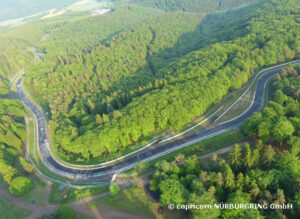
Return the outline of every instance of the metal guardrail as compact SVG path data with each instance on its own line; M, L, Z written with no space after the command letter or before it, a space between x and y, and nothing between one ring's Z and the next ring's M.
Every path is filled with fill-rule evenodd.
M232 128L228 129L225 129L207 136L204 136L200 138L195 139L186 143L179 145L161 153L147 157L144 161L148 161L153 160L164 155L188 146L195 143L215 136L226 132L232 130ZM125 158L134 154L144 149L148 148L153 142L148 145L145 146L145 147L116 159L110 161L95 165L91 165L93 166L93 168L87 169L83 169L77 168L81 166L83 167L87 167L87 165L73 165L71 164L67 166L60 162L56 160L49 149L49 144L47 144L48 150L54 160L59 163L59 164L68 168L84 170L90 170L97 169L97 167L103 167L104 164L107 164L112 163ZM258 76L259 76L264 72L280 67L285 66L289 64L294 64L299 62L300 60L296 60L294 61L266 68L259 71L253 79L249 86L243 94L238 99L238 100L233 103L221 116L223 115L231 109L248 91L254 83ZM112 172L109 174L122 172L124 171L133 168L139 161L119 169ZM173 136L167 139L164 139L164 142L172 139L180 135L182 133L180 133L175 136ZM104 173L102 174L98 174L95 176L100 176L107 175L110 173ZM37 124L37 119L34 113L33 112L35 119L35 120ZM192 128L188 129L189 132L195 126L194 126ZM188 130L183 132L186 133L187 131ZM51 179L49 179L53 181L55 180ZM252 103L250 107L251 107L253 103ZM195 125L198 126L199 124ZM54 171L55 173L55 170L51 170ZM97 183L96 181L95 184Z

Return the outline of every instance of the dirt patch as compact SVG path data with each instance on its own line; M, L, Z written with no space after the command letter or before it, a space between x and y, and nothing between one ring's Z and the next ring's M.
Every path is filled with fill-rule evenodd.
M153 202L158 202L160 197L160 193L155 191L150 190L150 184L147 184L146 186L145 184L143 188L148 198L148 200L152 201Z
M149 216L139 215L139 214L111 208L105 205L99 205L98 209L94 209L89 206L90 202L102 197L107 196L110 194L108 192L95 196L91 197L78 201L71 203L70 206L76 211L83 214L99 219L149 219L154 217Z
M150 200L152 202L158 202L159 200L159 196L160 196L159 192L157 192L150 190L150 186L151 176L154 172L155 171L152 171L140 176L139 180L140 184L139 186L142 188L147 196L148 200Z
M26 201L22 200L11 195L5 190L4 189L0 189L0 195L10 201L18 207L26 209L32 212L32 214L25 219L38 218L45 214L49 214L56 210L59 207L55 205L47 205L42 207L42 206Z

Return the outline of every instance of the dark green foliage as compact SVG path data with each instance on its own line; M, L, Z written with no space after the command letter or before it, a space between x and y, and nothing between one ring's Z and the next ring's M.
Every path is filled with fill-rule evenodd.
M33 61L33 55L30 47L38 42L42 38L45 33L43 29L45 23L41 22L36 22L24 25L23 25L4 32L0 32L0 76L1 80L0 85L0 96L9 92L3 92L3 87L9 88L9 84L8 80L16 73L20 71L27 65Z
M300 69L297 73L293 67L289 67L282 70L281 74L277 75L272 85L282 89L275 92L274 97L274 101L270 101L263 111L255 114L244 123L243 127L243 131L248 134L259 138L265 142L271 141L275 141L286 142L291 148L291 152L297 153L299 147L298 140L300 136L298 131L299 125L300 106L299 101L296 100L297 96L293 93L293 97L288 96L290 93L290 89L294 89L294 84L300 85L299 74L300 76ZM270 155L270 151L267 153ZM272 159L270 156L268 159ZM284 77L284 80L281 79Z
M96 45L103 41L107 40L117 33L133 25L144 21L161 13L159 10L138 8L135 6L128 7L124 6L116 9L114 13L110 13L104 16L87 17L85 14L81 20L79 15L60 16L54 19L43 20L30 23L0 33L0 61L0 78L6 79L20 70L29 64L33 62L33 55L32 51L34 46L40 44L38 52L46 52L44 59L56 56L55 60L48 60L52 63L54 62L66 61L63 55L70 54L74 58L79 58L82 50L89 51ZM3 86L1 81L0 86L0 95L3 94L1 90ZM1 18L1 9L0 16Z
M75 218L75 211L70 206L66 205L61 205L58 210L58 217L61 219L71 219Z
M214 197L214 193L213 195L208 192L205 192L201 195L197 195L194 193L190 194L189 200L189 204L194 205L192 204L201 205L209 205L214 206L214 204L218 202L216 200ZM195 218L205 218L209 219L218 218L216 217L220 216L220 210L212 207L211 209L192 210L191 211L194 219Z
M159 8L163 9L167 11L174 11L178 10L195 12L199 12L208 13L220 10L224 10L236 8L244 6L246 6L259 0L131 0L132 3L134 3L148 7Z
M188 196L188 192L184 187L178 180L174 179L166 179L160 183L159 188L162 193L160 200L161 205L164 206L168 205L169 204L175 204L173 205L180 204L185 204L187 201Z
M109 43L105 44L109 40L116 34L121 32L133 26L144 22L151 18L162 14L162 11L154 9L150 9L133 6L124 6L115 8L113 11L101 16L92 16L81 19L74 19L74 21L62 22L52 25L51 29L55 30L46 41L39 43L40 50L46 53L43 59L51 59L47 62L53 65L62 64L68 64L77 61L82 62L84 58L84 52L89 52L102 43L109 47ZM103 60L100 59L96 59L99 65Z
M284 156L280 156L277 162L277 165L280 170L281 170L285 173L289 175L290 177L295 178L299 177L300 173L300 161L298 156L294 154L290 153L286 153Z
M30 173L33 171L33 166L21 156L24 149L24 145L26 137L26 132L24 122L24 110L20 101L11 99L5 99L4 97L0 99L0 175L9 186L9 190L11 194L18 196L23 195L28 192L32 189L32 184L31 179L26 177L20 176L19 171L15 167L19 167L19 162L23 166L24 170ZM7 94L10 93L9 88Z
M257 209L225 209L222 213L222 218L226 219L230 219L249 218L256 219L263 218ZM240 191L236 191L238 192L232 193L228 196L227 203L234 204L249 204L248 198L246 194L244 194Z
M22 108L21 102L17 100L1 99L0 100L0 144L4 144L6 147L11 147L15 148L19 153L23 150L21 148L25 140L26 134L23 118L24 114L24 112Z
M272 204L293 203L294 208L289 210L283 210L277 209L275 214L273 210L263 209L245 209L241 208L235 209L226 209L219 211L215 208L211 209L191 210L192 218L216 218L220 216L222 218L274 218L276 214L288 218L297 218L299 210L299 182L300 172L299 147L298 142L299 134L295 132L290 132L283 137L277 138L265 135L260 136L258 131L261 123L269 121L271 130L278 120L287 121L294 120L300 118L300 107L295 95L292 97L288 95L289 91L293 85L298 83L300 70L295 72L293 67L289 67L288 69L284 69L280 75L273 81L272 88L274 95L262 112L254 115L244 123L244 130L248 134L255 136L257 139L254 148L247 143L240 146L234 145L229 154L228 161L223 160L214 156L212 160L203 162L208 165L201 165L201 161L196 157L191 160L197 160L198 165L191 165L189 158L179 157L172 162L160 161L156 166L156 171L151 182L151 189L161 192L161 203L164 207L166 203L162 200L172 203L171 197L177 197L179 194L179 200L184 202L186 200L191 204L211 204L218 203L239 204L262 203L267 205ZM184 197L189 197L183 199L180 191L186 190L189 192ZM272 131L265 131L272 136ZM262 140L267 141L267 145ZM177 185L174 189L172 185ZM189 177L193 180L188 181ZM284 80L280 79L284 76Z
M291 136L287 142L287 143L289 146L291 150L291 153L296 154L300 153L300 137L296 136Z
M27 47L28 43L24 40L13 38L2 37L0 33L0 42L1 40L0 49L0 57L1 61L0 68L0 74L1 80L7 76L9 76L18 71L28 63L32 61L33 59L33 55L29 52L31 51L25 51L23 47ZM5 85L1 82L0 87L1 89L0 91L2 95L7 93L2 90L3 89Z
M61 205L56 211L48 215L44 215L39 218L40 219L74 219L76 216L76 214L74 210L68 205Z
M60 125L60 130L57 131L57 142L66 150L71 150L65 145L71 139L59 139L61 135L67 136L63 133L70 133L73 139L86 133L85 138L92 139L91 134L86 131L94 127L98 124L108 125L106 123L113 122L125 115L117 109L131 101L131 99L144 93L149 90L153 89L158 83L158 88L162 85L163 81L154 81L148 84L147 80L151 80L152 74L144 68L139 70L139 66L145 64L147 42L151 41L152 36L147 34L152 33L147 26L138 27L136 31L126 31L120 36L112 38L115 45L110 46L110 48L100 47L86 57L89 61L87 63L93 63L98 59L102 60L101 64L93 67L88 65L84 68L96 69L98 73L94 74L90 71L84 76L90 80L83 80L81 75L82 71L78 69L83 67L74 64L58 67L63 71L72 68L72 75L64 77L65 82L70 85L61 87L56 77L52 77L47 90L46 87L40 89L39 94L42 95L46 92L58 90L49 96L49 102L53 118L56 120L65 118L65 115L61 115L61 111L68 112L70 120L66 118L65 125ZM183 31L187 31L198 23L192 20L197 17L193 15L179 14L180 16L172 15L172 18L177 19L179 24L181 24L180 30L177 36ZM78 103L72 104L73 100L81 98L87 85L92 89L89 94L84 95L89 98L86 105L81 99ZM162 25L169 17L164 16L154 21L152 25ZM115 59L109 58L117 52L120 54L120 66ZM122 144L125 146L132 142L124 137ZM131 40L145 37L146 42L141 41L137 46L138 40ZM31 73L36 69L29 69L28 81L31 81ZM77 94L73 95L71 90L73 86L76 86ZM123 75L129 78L120 82L119 77ZM135 76L131 77L130 72L140 71ZM95 148L95 154L107 149L104 148L99 150ZM172 45L175 41L165 42L166 46ZM193 21L191 26L187 29L186 23ZM123 51L127 55L122 56L120 52L121 46ZM88 156L87 151L81 152L83 156ZM111 93L116 87L121 90ZM37 81L32 81L32 83L39 86ZM38 70L43 71L39 63ZM91 143L91 147L95 147L96 140L95 143ZM104 97L107 92L111 96ZM140 55L135 48L140 49ZM132 140L138 140L133 135ZM69 83L74 80L72 87ZM141 83L146 85L141 88ZM71 94L71 96L65 95L66 93ZM93 85L89 83L93 80ZM31 85L29 89L34 89ZM111 112L111 116L106 115ZM78 77L74 75L75 71ZM51 78L45 78L47 81ZM95 56L99 53L99 57ZM76 128L80 125L80 129ZM46 101L43 98L42 102ZM94 120L96 124L93 124Z
M104 36L99 37L99 45L87 51L78 51L77 48L85 47L89 42L94 45L95 39L89 39L87 44L79 45L72 39L73 47L64 41L64 30L69 30L70 35L77 33L72 24L64 26L53 38L62 39L62 46L52 46L53 49L68 47L71 52L51 59L51 41L44 43L44 48L49 52L43 62L29 68L26 82L26 86L38 101L51 112L51 130L55 137L55 149L63 154L87 159L106 156L110 158L123 153L127 148L155 132L163 130L178 130L198 116L202 114L231 90L240 88L259 68L299 57L299 24L295 15L299 7L295 0L264 0L256 4L229 12L210 15L201 20L201 16L192 13L174 12L156 16L162 12L152 12L143 19L149 19L153 13L156 17L113 36L100 43ZM281 138L289 137L294 131L291 127L292 121L278 120L278 128L271 129L271 134ZM268 138L268 129L270 122L260 124L259 134L265 142ZM141 13L144 9L128 7L117 10L127 10ZM104 20L116 16L113 12L103 17ZM283 108L274 106L275 113ZM281 125L285 126L289 130L280 130ZM289 109L289 113L294 113L295 107ZM248 130L256 125L254 120ZM84 33L79 31L78 34L83 37ZM257 122L261 120L258 114Z
M5 160L1 159L0 162L0 173L4 180L7 184L10 184L13 178L17 174L17 170L6 163Z

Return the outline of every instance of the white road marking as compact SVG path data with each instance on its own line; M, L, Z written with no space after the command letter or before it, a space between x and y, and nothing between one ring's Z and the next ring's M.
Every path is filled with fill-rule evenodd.
M143 160L146 161L152 160L174 151L205 139L207 139L234 129L235 128L230 128L224 129L206 136L201 137L180 145L174 146L176 147L171 148L166 151L149 157ZM253 80L250 85L244 93L234 104L241 99L244 94L248 91L255 81L259 74L267 70L273 69L287 64L299 62L299 60L298 60L278 65L264 69L258 72ZM222 108L223 106L220 108L208 118L204 120L196 125L185 131L169 138L168 139L164 139L163 142L179 136L202 124L210 118ZM38 151L41 157L41 161L51 170L56 173L59 172L63 172L65 176L67 174L66 173L60 170L52 168L52 166L47 166L48 162L44 159L42 159L40 148L38 146ZM123 156L112 161L105 162L107 164L126 157L131 155L132 154L144 149L147 147L151 146L153 143L157 141L157 139L149 144L142 148L129 154ZM62 164L53 157L52 153L49 149L49 144L47 144L47 148L49 152L50 151L50 155L56 162L65 167L73 169L84 170L81 168L75 168ZM118 170L119 171L114 171L115 174L114 174L113 178L115 178L117 173L118 173L131 168L137 164L138 162L135 163L127 166ZM111 174L111 172L109 173L104 173L94 174L94 176L101 176ZM37 124L37 119L35 115L35 113L33 113L34 116L36 121L37 127L38 129L39 124ZM88 167L88 165L76 165L77 166L84 167ZM92 168L88 169L83 169L86 170L90 170L97 169L99 168ZM229 111L231 109L226 109L225 113ZM105 164L105 163L101 163L103 164L98 164L97 166ZM37 139L39 139L39 136L37 136ZM225 115L223 113L221 116ZM37 131L37 135L39 134ZM231 108L233 107L232 105Z
M252 86L254 82L255 82L257 78L262 72L276 68L282 66L292 63L300 62L298 61L300 60L296 60L291 62L278 65L263 69L256 74L256 75L249 86L246 90L232 105L215 120L217 121L223 117L239 100L245 95Z

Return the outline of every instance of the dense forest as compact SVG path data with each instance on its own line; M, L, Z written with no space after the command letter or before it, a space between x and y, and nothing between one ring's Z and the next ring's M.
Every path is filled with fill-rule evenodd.
M1 32L0 37L1 44L0 45L0 176L8 187L10 193L16 196L20 196L29 192L33 186L31 178L28 176L35 170L31 163L24 158L27 136L24 118L24 110L22 102L14 97L17 96L10 89L11 87L10 80L14 74L33 61L33 54L28 48L40 40L44 33L41 23L36 25L36 23L22 26L10 31L5 31Z
M86 159L122 152L126 148L155 131L162 130L178 130L198 116L204 113L209 107L218 102L230 91L240 88L260 68L300 57L300 49L299 34L300 26L298 17L299 7L295 0L265 0L253 5L228 12L212 14L205 16L195 13L173 12L162 14L115 35L87 51L51 58L46 58L39 63L27 68L26 87L34 97L46 110L51 112L51 130L54 135L55 147L63 151L79 155ZM84 34L74 31L78 35Z
M130 6L122 6L114 8L113 11L101 16L93 16L83 17L80 19L76 18L76 13L74 16L75 19L71 20L69 19L63 22L57 22L47 26L49 33L51 29L55 32L50 35L47 40L38 45L42 52L46 53L44 59L52 60L51 58L55 57L54 62L58 59L64 59L64 56L81 56L81 52L89 51L94 47L98 45L102 42L106 41L116 34L121 32L130 27L144 22L151 18L159 15L163 13L161 10L145 8L132 5Z
M150 90L155 86L163 86L164 80L153 80L153 73L148 66L147 59L147 53L150 53L150 43L152 43L151 51L158 50L163 47L169 47L176 43L176 37L187 31L193 31L201 17L197 15L193 15L182 13L174 13L160 16L151 21L152 32L148 25L139 25L133 29L126 30L105 43L105 44L93 49L90 53L82 53L83 57L67 56L63 56L54 63L46 56L39 65L34 65L27 69L27 80L35 86L28 86L28 91L36 93L32 90L38 87L40 97L39 102L42 103L49 101L51 109L52 117L61 116L60 111L69 112L69 105L74 97L79 100L78 103L74 103L73 110L70 111L73 120L78 122L81 127L80 130L72 130L83 133L107 120L110 111L112 107L117 108L117 102L126 105L133 98ZM55 68L56 71L64 74L58 81L57 74L40 74L39 82L32 77L33 73L44 72L49 72L49 68ZM86 108L89 103L97 115L93 116L83 112ZM90 119L94 117L97 118L97 123L91 124ZM43 80L47 80L47 86L41 87L41 82L45 85ZM167 26L167 33L160 28L164 26ZM85 87L89 86L90 91L87 93ZM73 128L67 122L65 127ZM81 99L83 95L89 99L87 100ZM140 73L133 75L130 72L138 72ZM94 75L94 68L98 73ZM167 20L172 19L172 24ZM153 31L156 30L154 38ZM65 94L70 93L72 97ZM88 70L85 74L81 73ZM62 122L59 126L63 127ZM83 87L81 83L85 83ZM53 107L60 107L56 109Z
M16 99L16 94L11 89L11 83L10 79L19 71L28 64L33 62L33 55L29 48L39 41L45 33L43 21L25 25L9 31L4 31L0 33L0 108L0 174L1 182L4 181L7 186L10 193L16 196L20 196L26 194L34 187L30 176L33 172L34 168L32 164L24 158L25 152L25 144L28 138L24 119L24 107L20 100Z
M37 21L39 22L35 22L20 26L10 30L0 32L0 42L1 40L0 49L0 77L3 79L10 79L15 73L20 71L27 65L33 62L33 53L31 49L36 44L42 39L46 32L46 27L47 22L41 21Z
M181 154L176 156L173 162L161 161L156 164L156 169L151 182L151 189L160 192L160 205L165 206L171 203L175 205L180 204L193 204L212 205L216 203L247 204L258 203L267 205L269 209L237 209L229 209L221 210L216 208L196 210L189 210L189 214L194 218L275 218L298 218L300 211L300 187L299 183L300 175L300 162L299 158L300 146L300 109L299 98L300 76L300 65L296 70L292 66L282 70L281 74L276 77L272 84L274 94L272 100L267 103L262 112L256 113L243 124L242 132L247 136L253 136L253 143L235 144L225 159L214 154L210 161L203 161L196 155L186 158ZM294 204L292 209L270 209L270 204L279 205L284 203Z
M104 16L89 16L84 13L72 13L44 20L40 20L30 23L8 30L0 32L0 39L2 43L0 45L0 77L5 78L9 78L17 72L21 70L33 61L33 47L39 45L39 53L46 53L43 58L51 62L51 58L55 57L54 63L58 59L64 59L59 56L67 55L70 56L80 56L81 51L90 51L90 49L103 41L107 40L117 33L121 32L125 29L136 24L141 23L152 17L155 17L163 12L159 10L133 6L125 6L116 8L114 13L110 13Z
M25 151L24 147L26 138L26 131L24 123L24 110L22 104L19 100L9 99L5 98L5 96L1 96L0 101L0 175L7 184L8 184L10 193L14 195L22 195L28 192L32 189L32 184L31 180L28 176L28 174L32 173L34 169L32 165L27 160L22 157ZM9 90L3 93L9 93ZM22 170L18 171L21 166Z
M39 45L40 50L36 52L42 53L46 52L44 59L52 57L59 59L60 55L71 55L79 53L83 50L87 50L104 40L111 37L115 34L132 25L143 22L153 16L160 15L161 11L154 9L138 8L133 6L129 9L125 5L124 8L120 7L116 9L116 12L112 15L94 17L79 13L72 13L44 20L40 20L33 22L8 30L0 32L0 39L2 43L0 45L0 76L3 78L9 78L17 72L21 70L33 61L33 47ZM70 36L74 36L72 39Z
M130 2L144 6L163 9L163 10L168 11L174 11L179 10L192 12L196 12L209 13L221 10L225 10L246 6L256 2L260 0L205 0L131 0Z
M144 140L165 130L172 131L179 130L216 104L229 92L241 88L260 68L300 58L300 26L299 15L300 7L297 0L214 0L210 1L200 0L174 1L154 0L131 0L131 4L114 7L109 13L100 16L78 13L73 13L34 22L0 33L0 175L12 195L22 195L30 191L33 186L30 175L35 168L24 158L26 136L23 105L10 90L10 80L16 72L26 68L26 77L23 85L33 99L47 111L55 151L64 159L70 161L82 161L110 159L134 149ZM168 204L205 203L210 204L219 202L230 203L292 203L296 206L293 210L260 211L206 210L188 212L195 218L239 218L286 217L295 218L299 215L300 139L300 69L289 66L276 76L272 85L274 95L262 112L256 113L244 123L241 130L244 135L252 137L254 142L234 146L226 160L216 156L208 163L202 161L197 155L186 158L180 154L173 162L159 161L151 185L152 189L161 192L160 199L162 207ZM43 54L39 62L33 63L33 50Z

